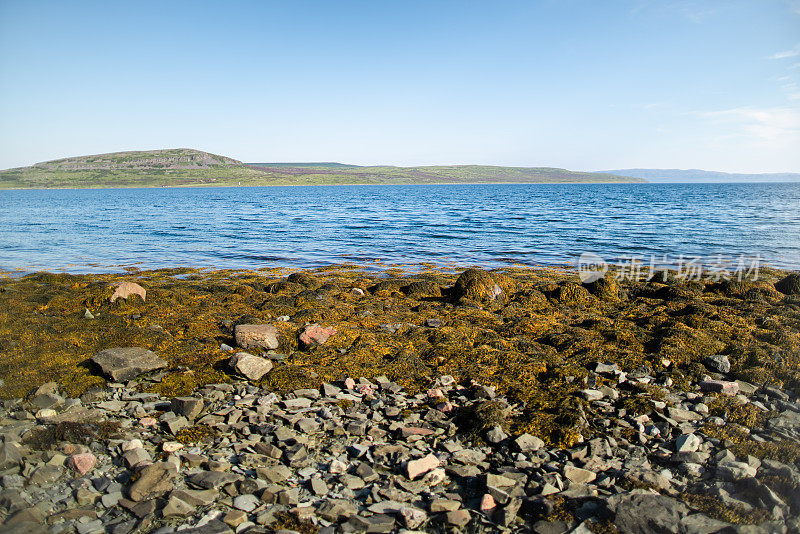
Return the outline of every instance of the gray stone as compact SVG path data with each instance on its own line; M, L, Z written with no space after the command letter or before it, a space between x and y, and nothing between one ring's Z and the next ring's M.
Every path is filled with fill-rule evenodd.
M676 452L696 452L699 448L702 443L702 439L695 434L682 434L677 438L675 442Z
M273 364L269 359L256 356L243 352L237 352L229 361L229 367L235 372L247 378L247 379L256 381L272 370Z
M261 501L259 498L252 494L246 494L237 496L233 500L233 507L237 509L248 513L253 511L260 505Z
M622 532L633 534L650 534L654 532L665 533L679 533L681 519L688 513L688 508L683 503L665 496L649 493L629 492L631 493L613 495L607 501L608 507L615 512L614 525Z
M107 349L97 353L90 359L101 368L103 372L113 380L127 382L144 373L167 367L167 362L157 356L154 352L138 347L123 347Z
M173 466L164 462L157 462L143 468L135 482L129 488L128 493L131 500L136 502L150 499L164 495L173 489L174 480L177 473Z
M242 476L238 474L216 471L205 471L188 476L189 483L197 487L207 489L218 489L225 485L236 482L242 479Z
M178 415L185 416L188 420L192 420L196 419L203 409L204 405L203 399L194 397L178 397L171 400L171 410Z
M538 438L526 433L521 435L514 440L514 443L519 450L523 452L536 451L540 449L545 445L543 441Z
M704 363L709 370L716 372L726 374L730 371L731 364L727 356L718 354L716 355L712 355L705 358Z

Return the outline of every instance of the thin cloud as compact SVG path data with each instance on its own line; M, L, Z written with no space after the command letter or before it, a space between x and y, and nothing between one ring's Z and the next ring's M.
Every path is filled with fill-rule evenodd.
M747 108L742 107L724 110L698 113L700 117L716 122L721 123L749 137L753 137L760 141L770 143L778 142L782 144L788 139L795 137L800 133L800 110L786 107L780 108Z
M787 50L779 52L770 56L770 59L782 59L800 56L800 42L794 48Z

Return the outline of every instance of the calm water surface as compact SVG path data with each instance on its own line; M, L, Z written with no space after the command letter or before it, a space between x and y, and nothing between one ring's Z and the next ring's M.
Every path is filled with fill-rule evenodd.
M133 265L143 268L180 266L234 268L257 268L275 266L314 267L345 262L430 263L493 266L509 263L571 265L583 251L592 251L613 262L629 256L649 258L651 254L733 258L755 254L775 266L800 269L800 184L631 184L539 185L374 186L0 191L0 270L106 272Z

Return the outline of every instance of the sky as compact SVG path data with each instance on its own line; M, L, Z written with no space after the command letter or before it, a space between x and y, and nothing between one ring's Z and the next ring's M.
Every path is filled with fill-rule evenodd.
M576 170L642 168L694 168L732 172L800 172L800 0L707 0L349 1L155 1L116 2L0 0L0 169L69 156L162 148L194 148L250 162L332 161L368 165L476 164L561 167Z

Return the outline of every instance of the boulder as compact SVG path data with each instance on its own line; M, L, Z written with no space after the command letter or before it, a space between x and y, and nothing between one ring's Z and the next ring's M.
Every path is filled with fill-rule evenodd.
M257 381L267 373L272 370L273 366L272 362L268 359L256 356L243 352L239 352L229 359L228 366L235 372L242 375L250 380Z
M316 324L313 324L306 326L300 334L299 341L305 348L325 344L329 338L337 333L337 330L333 328L326 328Z
M649 493L638 493L632 492L625 494L612 495L607 502L610 509L615 512L614 525L622 532L633 534L649 534L654 532L665 533L679 533L680 520L688 513L688 508L683 503L665 496Z
M251 348L277 349L279 347L278 336L278 331L273 325L259 324L239 324L234 328L236 343L241 347L246 349Z
M461 274L457 280L452 290L452 295L455 300L464 299L477 302L490 302L507 297L510 290L512 289L513 283L510 279L502 275L478 269L468 269Z
M113 304L117 299L121 298L127 301L131 295L138 295L144 302L146 299L146 290L141 286L132 282L123 282L117 286L109 301Z
M158 462L144 467L140 472L138 477L128 490L129 496L131 500L137 502L162 496L172 490L174 485L174 479L177 473L175 469L172 465L165 462Z
M730 371L731 365L729 359L724 355L717 354L715 355L707 356L704 361L705 366L710 370L717 373L726 374Z
M129 381L144 373L167 367L167 362L160 358L153 351L138 347L121 347L104 350L92 356L91 361L98 365L106 375L115 381Z
M800 273L792 273L782 279L774 284L775 288L782 293L786 295L800 295Z

